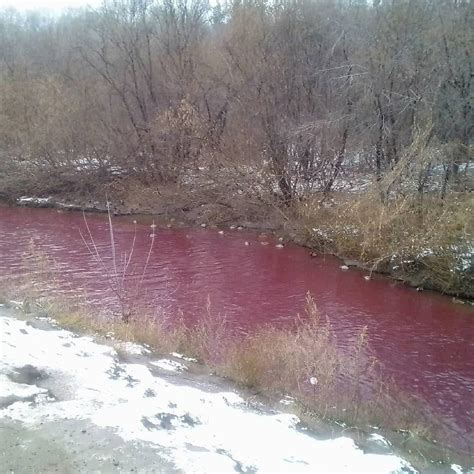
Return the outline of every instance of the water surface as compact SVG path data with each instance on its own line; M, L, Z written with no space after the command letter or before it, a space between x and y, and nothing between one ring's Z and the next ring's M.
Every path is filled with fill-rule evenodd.
M142 285L147 293L147 299L171 314L183 313L187 318L196 318L205 313L208 301L213 311L227 316L233 325L248 329L265 323L286 324L303 311L306 295L310 291L322 313L329 315L341 346L349 345L364 326L368 327L370 345L389 373L402 388L419 396L442 421L450 433L450 441L467 451L473 433L474 345L474 313L472 308L453 303L450 298L431 292L417 292L397 282L381 277L366 281L361 270L342 271L338 260L330 257L312 258L305 249L290 245L277 249L274 240L243 231L226 230L222 236L217 229L178 229L158 228ZM81 213L65 213L47 209L31 209L0 207L0 275L7 276L24 272L25 255L32 246L45 252L56 261L65 291L84 291L92 302L116 309L117 301L103 267L91 257L80 235L88 236ZM117 266L129 256L135 234L134 251L128 271L140 281L150 248L151 220L134 226L130 219L114 218ZM105 215L90 215L87 219L97 247L107 268L112 268L109 229Z

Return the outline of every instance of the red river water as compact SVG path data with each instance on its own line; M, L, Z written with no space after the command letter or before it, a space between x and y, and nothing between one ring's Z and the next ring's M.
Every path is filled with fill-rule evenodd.
M168 311L196 317L204 313L208 300L213 311L227 316L232 323L248 330L263 323L284 324L303 311L306 294L310 292L321 311L329 316L341 347L350 343L361 329L367 325L371 348L398 385L421 399L444 424L458 448L468 451L474 428L474 311L472 307L452 303L451 298L432 292L419 292L381 276L366 280L363 271L355 269L342 271L341 262L331 257L312 258L307 250L290 244L278 249L274 238L236 230L226 230L220 235L217 229L179 229L156 228L153 247L150 251L151 218L142 218L136 229L131 219L114 218L114 235L118 262L129 254L135 234L136 238L129 272L141 276L149 251L150 256L142 287L157 305L164 305ZM55 260L66 291L85 292L91 302L113 307L116 303L103 269L90 255L81 237L81 232L87 237L83 216L79 213L59 212L55 210L0 207L0 278L24 272L25 255L31 244ZM111 249L108 223L106 215L89 215L87 220L96 245L106 265L111 268Z

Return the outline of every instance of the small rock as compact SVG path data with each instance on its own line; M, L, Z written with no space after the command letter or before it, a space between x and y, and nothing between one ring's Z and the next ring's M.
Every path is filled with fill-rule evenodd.
M341 267L340 265L340 269L344 271L350 270L348 269L350 268L346 265L342 265Z
M204 223L202 223L201 226L202 228L206 228L208 226Z
M276 245L275 246L275 247L280 249L284 247L284 245L282 244L278 244Z
M223 230L219 230L218 233L220 235L224 235L224 231Z
M251 244L247 241L245 241L244 244L245 246L249 246Z
M370 275L366 275L365 277L364 275L364 279L367 281L371 280L371 279Z

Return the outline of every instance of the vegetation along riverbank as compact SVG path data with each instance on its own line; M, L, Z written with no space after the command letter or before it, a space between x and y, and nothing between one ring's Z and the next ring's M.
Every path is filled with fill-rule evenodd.
M101 8L73 10L58 16L26 15L8 9L0 13L0 196L7 201L58 203L67 208L104 208L108 198L117 213L152 213L177 222L271 228L317 252L330 252L374 271L387 272L419 288L430 288L457 296L474 297L473 263L472 64L469 42L473 11L470 2L424 0L419 2L333 2L327 1L253 2L212 5L199 1L133 1L106 2Z
M343 352L339 350L329 319L320 314L313 300L308 296L306 313L294 329L264 327L251 334L237 334L218 316L210 312L195 325L189 326L176 319L172 321L147 314L142 310L124 320L90 307L79 297L38 297L39 292L48 282L43 281L40 286L37 277L16 282L2 292L0 303L21 310L27 319L35 318L66 329L98 338L125 355L129 352L139 353L141 349L156 356L173 358L174 367L180 367L182 361L192 366L193 379L201 380L211 374L238 386L256 406L260 403L297 415L303 424L310 427L323 438L342 435L351 437L365 449L373 450L369 434L376 430L375 440L383 440L382 444L377 443L377 452L384 453L393 450L420 470L431 469L435 472L444 472L452 463L469 468L469 453L446 444L443 425L430 414L429 409L414 397L397 389L389 377L385 377L381 363L371 355L366 329L362 330L352 346ZM51 280L47 285L52 289Z

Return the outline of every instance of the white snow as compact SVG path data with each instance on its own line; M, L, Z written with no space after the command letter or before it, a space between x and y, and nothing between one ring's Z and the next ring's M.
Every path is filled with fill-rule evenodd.
M11 305L16 308L21 308L23 304L23 301L10 300L9 303Z
M145 355L150 353L150 350L141 345L131 342L120 342L115 345L118 350L126 352L131 355Z
M94 342L91 338L78 336L66 330L38 330L13 317L0 317L0 393L24 397L28 395L35 397L35 401L20 400L0 409L0 419L13 419L33 428L44 422L60 422L65 419L86 419L98 426L113 430L127 442L142 442L156 448L162 457L186 472L234 471L237 466L244 472L251 470L297 472L395 472L411 468L405 461L394 455L368 454L359 449L351 439L344 437L322 441L296 428L299 420L296 416L280 413L263 413L250 409L244 399L235 392L207 391L187 385L189 378L179 384L154 376L146 365L121 363L114 348ZM14 384L7 376L29 364L48 376L40 382L42 387L47 387L51 396L45 396L43 388L34 385Z
M380 445L381 446L387 447L391 446L390 442L380 435L381 434L374 433L370 435L368 439L375 442L375 443Z
M294 398L287 395L282 399L281 399L279 403L280 403L287 406L295 403L295 399Z
M4 374L0 374L0 399L6 397L12 397L12 396L20 398L20 399L32 397L32 396L47 392L47 390L34 385L30 385L21 383L17 383L12 381Z
M186 366L176 361L168 359L160 359L162 360L154 361L150 362L150 364L164 370L174 372L179 372L183 371L187 369Z
M170 355L176 358L184 360L188 362L197 362L197 359L189 357L187 357L181 354L176 352L172 352Z
M46 204L51 201L52 197L45 198L33 197L23 196L19 198L18 197L17 202L20 204L34 203L35 204Z

